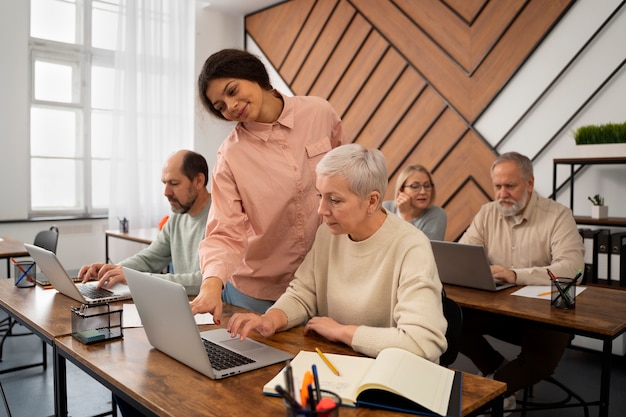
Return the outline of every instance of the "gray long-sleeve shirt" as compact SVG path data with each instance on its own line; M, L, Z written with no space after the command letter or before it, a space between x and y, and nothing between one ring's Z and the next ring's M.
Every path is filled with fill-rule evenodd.
M209 208L211 204L210 199L201 212L194 216L186 214L172 214L169 219L150 246L136 254L122 261L120 265L139 271L148 272L157 277L182 284L185 288L188 295L197 295L202 281L202 276L199 264L198 251L198 245L204 237ZM161 273L171 262L173 271L165 274Z

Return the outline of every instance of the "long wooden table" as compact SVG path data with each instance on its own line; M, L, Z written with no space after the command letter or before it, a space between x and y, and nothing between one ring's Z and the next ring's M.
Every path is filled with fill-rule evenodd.
M282 415L286 412L279 398L263 396L262 386L279 372L284 364L278 364L254 371L217 381L208 378L151 347L142 328L124 329L124 339L86 346L70 336L57 337L55 344L55 363L59 371L64 369L67 359L148 416L235 416L252 415L261 417ZM494 415L502 415L502 396L507 385L464 372L463 385L462 412L464 416L474 415L487 406L493 406ZM286 332L281 332L268 339L252 336L268 344L295 354L301 350L314 350L316 346L330 353L355 354L349 347L330 342L320 337L303 336L303 329L299 327ZM342 407L341 416L358 416L397 417L403 414L376 409ZM67 415L66 398L57 398L57 415ZM231 306L225 306L224 324L233 312L242 310ZM65 385L64 372L57 372L59 386ZM215 327L203 326L201 330Z
M511 288L496 292L488 292L450 285L445 285L446 294L463 307L526 320L538 323L545 326L564 331L601 340L603 344L601 360L600 397L598 401L586 403L590 405L599 406L599 417L608 417L609 413L610 380L611 376L612 348L613 340L626 331L626 292L617 290L589 286L576 299L576 308L572 310L565 310L552 308L548 300L535 299L510 295L519 288Z
M10 257L18 257L29 256L28 252L25 248L23 242L14 239L9 237L0 237L0 258L6 259L7 273L7 278L11 276L11 266Z
M16 288L11 280L0 280L0 307L16 320L54 348L54 366L55 416L67 416L66 360L69 360L118 395L149 415L160 416L214 416L254 414L258 416L283 414L284 410L280 400L262 395L262 386L280 371L282 365L276 365L217 381L211 380L153 348L149 344L142 328L124 329L124 339L91 345L84 345L71 336L71 307L79 305L78 302L58 293L53 289L45 289L39 286L28 288ZM503 383L464 373L462 411L464 416L474 415L491 405L496 415L502 415L502 395L506 387ZM331 353L355 354L346 346L329 342L320 337L304 337L301 327L280 333L269 339L253 338L295 354L301 350L313 350L317 346ZM341 414L349 416L399 416L399 413L364 408L354 409L343 407ZM240 309L230 306L225 306L224 326L229 316ZM202 331L215 326L203 326Z

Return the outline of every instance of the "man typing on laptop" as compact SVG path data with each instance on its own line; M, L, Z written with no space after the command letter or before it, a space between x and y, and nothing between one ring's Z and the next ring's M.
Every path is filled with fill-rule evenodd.
M540 196L534 192L534 180L532 162L525 156L515 152L510 152L498 156L491 166L491 176L496 200L483 205L459 242L484 246L490 262L492 275L495 279L519 285L550 285L547 268L560 277L573 277L583 266L583 243L570 209L554 201ZM460 351L473 361L482 374L507 383L504 410L516 408L515 391L534 384L552 374L569 342L570 334L547 329L516 319L464 309L463 337ZM485 334L521 346L521 353L509 362L486 341Z
M202 281L197 249L200 241L203 239L212 195L207 191L208 175L208 165L203 155L187 150L180 150L171 155L164 165L161 179L164 185L164 194L170 203L173 214L150 246L131 257L124 260L117 265L99 263L83 266L78 273L84 283L92 279L99 280L98 287L109 288L120 282L125 284L126 280L122 267L127 267L138 271L155 273L161 278L184 285L189 295L197 295ZM174 273L160 274L171 261Z

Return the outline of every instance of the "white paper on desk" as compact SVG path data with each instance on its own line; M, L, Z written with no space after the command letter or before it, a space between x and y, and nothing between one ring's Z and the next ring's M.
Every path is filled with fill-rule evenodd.
M520 296L530 298L535 298L540 299L551 300L551 295L552 287L548 285L549 286L533 286L529 285L525 286L510 294L513 295ZM576 286L576 296L580 295L587 287ZM545 295L539 295L543 293Z
M142 324L135 304L123 304L123 328L142 327ZM194 318L197 325L211 324L215 324L212 314L208 313L201 314L196 314Z

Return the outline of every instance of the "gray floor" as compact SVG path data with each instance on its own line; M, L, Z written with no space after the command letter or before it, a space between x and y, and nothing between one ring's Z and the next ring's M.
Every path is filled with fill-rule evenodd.
M44 373L41 367L0 375L0 380L4 388L13 417L45 417L54 415L51 347L48 347L49 368ZM598 385L600 374L599 369L600 357L599 353L575 348L569 348L556 371L555 376L588 400L597 400L599 391ZM111 410L111 395L109 391L68 362L67 369L68 391L68 409L71 417L85 417L97 415ZM5 345L4 359L0 364L0 370L21 364L31 363L41 358L41 343L35 336L10 337ZM626 417L626 358L614 356L611 389L610 417ZM584 416L582 408L571 408L569 409L536 411L527 414L531 417L571 417ZM544 399L553 400L561 397L560 392L555 392L551 386L540 384L535 387L535 399ZM460 356L452 367L473 373L477 370L465 357ZM502 352L508 357L515 357L517 350L513 346L496 342ZM590 410L590 416L598 416L598 408L593 406ZM519 412L511 415L519 417Z
M52 348L48 345L48 368L44 373L43 366L4 374L0 375L0 380L5 392L11 413L13 417L45 417L54 415L54 398L52 365L53 361ZM111 411L111 392L72 364L67 362L67 371L68 401L69 417L85 417L97 415ZM9 337L5 343L2 362L0 362L0 370L22 365L41 361L42 353L41 340L31 334L31 336ZM16 325L17 332L22 332L24 328ZM5 316L0 312L0 318Z
M559 381L566 385L587 401L595 401L599 399L600 364L601 356L599 352L573 347L567 349L553 376ZM609 417L626 417L626 364L626 357L613 355L612 365ZM558 401L564 397L563 391L549 384L543 382L535 386L533 400L537 402L547 402ZM584 410L579 407L572 408L547 410L536 410L526 414L530 417L584 417ZM519 353L519 348L491 338L491 342L508 359L514 358ZM460 355L452 365L453 368L469 372L476 373L478 369L465 357ZM589 407L589 416L598 416L598 406ZM516 417L522 414L514 411L511 416ZM521 399L523 393L519 392L516 398Z

